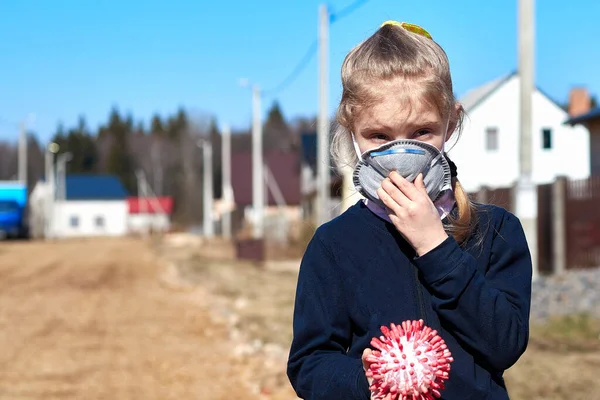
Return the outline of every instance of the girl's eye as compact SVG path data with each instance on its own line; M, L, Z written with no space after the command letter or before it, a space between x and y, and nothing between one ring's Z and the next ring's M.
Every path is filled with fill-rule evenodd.
M416 136L418 137L427 135L431 133L431 130L427 129L423 129L416 132L415 135Z
M383 134L373 134L371 137L372 140L380 141L384 141L388 140L388 139L387 135Z

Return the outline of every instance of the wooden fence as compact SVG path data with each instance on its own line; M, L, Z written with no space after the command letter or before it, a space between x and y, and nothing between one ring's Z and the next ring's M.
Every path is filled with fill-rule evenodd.
M510 211L513 211L513 205L512 188L500 188L494 189L486 188L482 188L479 192L471 193L470 196L474 201L485 204L492 204L503 208Z
M538 224L537 231L537 250L538 268L541 274L549 274L564 269L587 268L600 266L600 177L594 177L584 180L570 181L561 177L551 184L539 185L537 189ZM482 203L495 204L514 213L512 188L502 188L498 189L484 189L470 195L474 200Z
M600 177L594 177L586 180L567 182L565 193L565 208L567 253L567 268L586 268L600 266Z

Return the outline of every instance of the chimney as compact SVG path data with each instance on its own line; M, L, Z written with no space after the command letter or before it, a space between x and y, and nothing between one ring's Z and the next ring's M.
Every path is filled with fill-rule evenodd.
M590 111L591 105L590 96L587 89L583 87L576 87L571 89L569 96L569 100L568 111L570 117L574 117L585 114Z

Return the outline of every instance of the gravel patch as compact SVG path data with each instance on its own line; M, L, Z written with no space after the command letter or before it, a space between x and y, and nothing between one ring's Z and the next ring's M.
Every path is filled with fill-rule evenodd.
M532 290L531 319L535 321L543 321L551 317L557 317L576 314L586 314L600 318L600 267L581 270L572 270L560 275L548 276L541 277L533 283Z

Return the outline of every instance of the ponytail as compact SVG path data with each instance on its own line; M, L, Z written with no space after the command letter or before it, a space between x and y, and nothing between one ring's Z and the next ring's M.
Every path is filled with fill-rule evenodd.
M446 227L447 232L452 235L457 242L461 244L471 235L476 224L477 215L476 214L476 206L470 199L457 178L453 178L453 189L458 212L456 216L448 216L450 222Z

